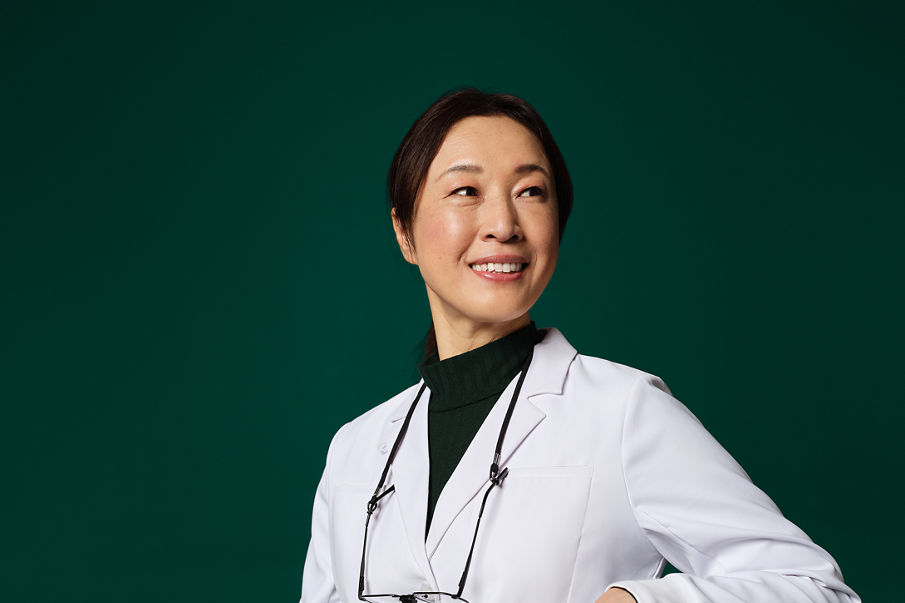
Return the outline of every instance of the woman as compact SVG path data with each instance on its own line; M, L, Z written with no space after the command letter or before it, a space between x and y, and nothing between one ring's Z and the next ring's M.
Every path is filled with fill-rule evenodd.
M569 175L551 134L533 108L519 98L467 89L443 96L416 121L396 153L388 178L394 230L403 258L420 268L433 320L426 359L419 367L423 380L341 428L332 441L314 505L312 535L303 576L302 603L367 601L467 600L473 603L547 602L860 601L844 583L833 559L787 519L656 377L606 360L579 355L557 329L536 329L528 314L551 278L573 197ZM684 573L660 577L666 559Z

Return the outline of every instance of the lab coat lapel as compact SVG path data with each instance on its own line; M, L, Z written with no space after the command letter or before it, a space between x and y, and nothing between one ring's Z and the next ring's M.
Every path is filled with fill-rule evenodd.
M518 379L517 375L504 391L483 423L439 496L425 545L428 556L432 557L449 527L470 501L489 484L489 472L499 432ZM577 353L557 329L548 329L544 340L535 346L534 356L517 401L511 421L505 435L501 455L501 469L507 466L510 458L523 442L546 416L529 398L546 393L561 394L569 365ZM425 437L424 443L426 455L427 442Z
M424 535L425 533L429 470L427 428L427 412L430 390L426 389L417 405L408 428L393 463L387 483L394 485L396 489L393 495L397 498L406 539L413 556L425 575L429 575L431 571L426 555ZM405 415L418 391L415 387L415 394L402 405L389 423L384 440L391 447L403 424Z
M426 542L427 554L432 556L447 530L466 505L489 484L489 472L500 429L515 386L516 377L504 391L481 426L456 468L445 485L438 499ZM514 450L543 419L545 415L532 404L526 401L524 390L520 395L504 439L500 466L503 467Z
M427 557L433 555L453 521L469 503L489 482L489 469L500 428L517 381L517 376L504 391L477 433L440 495L426 541L424 534L428 493L429 459L427 419L430 391L426 390L418 404L390 472L387 483L396 485L396 496L407 543L414 559L427 575L433 574ZM568 368L577 353L557 329L548 329L543 341L535 346L534 357L525 380L503 443L500 467L506 467L512 455L544 418L544 414L530 399L540 394L561 395ZM396 409L384 432L383 442L390 448L402 425L405 415L419 388L413 387L411 396Z
M432 556L452 523L470 501L489 484L490 466L503 421L518 378L517 374L495 404L440 494L428 534L426 544L428 556ZM506 467L509 459L522 443L546 416L529 398L544 393L561 394L568 367L577 352L556 329L548 329L542 341L534 347L534 355L505 436L500 457L500 469Z

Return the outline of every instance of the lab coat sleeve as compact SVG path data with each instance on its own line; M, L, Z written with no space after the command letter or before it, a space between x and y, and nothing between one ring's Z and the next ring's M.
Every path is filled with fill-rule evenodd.
M647 376L636 383L624 416L622 459L625 484L638 524L658 551L681 572L654 579L621 581L613 584L630 592L639 603L702 603L706 602L785 603L809 602L856 603L861 601L843 582L840 570L830 555L811 541L805 533L787 519L685 407L672 397L660 379Z
M326 466L317 488L313 506L311 536L303 571L302 588L300 603L340 603L341 600L336 590L331 561L331 543L329 525L329 514L328 475L330 463L330 452L328 452Z

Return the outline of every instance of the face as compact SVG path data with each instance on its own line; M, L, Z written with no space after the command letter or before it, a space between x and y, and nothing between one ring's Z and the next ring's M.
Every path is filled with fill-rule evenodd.
M451 128L430 166L415 204L411 241L407 240L394 219L398 242L406 259L418 266L425 282L433 318L465 328L524 320L551 278L556 264L559 242L557 204L551 167L539 140L526 128L511 118L499 116L474 116L463 119Z

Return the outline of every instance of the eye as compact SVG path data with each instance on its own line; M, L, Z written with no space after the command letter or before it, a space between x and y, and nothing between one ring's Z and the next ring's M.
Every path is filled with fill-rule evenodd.
M476 188L469 186L465 186L454 190L451 194L461 196L477 196L478 192Z
M522 197L543 196L545 191L540 187L536 186L531 186L526 189L519 194L518 197Z

